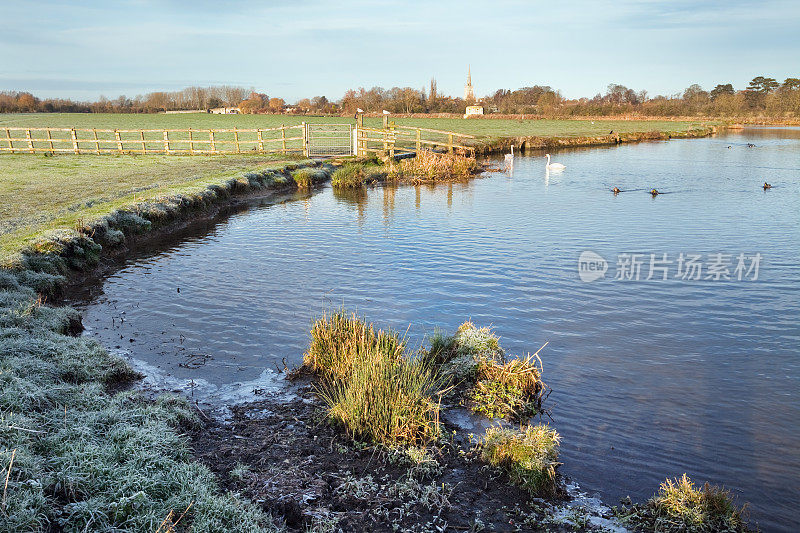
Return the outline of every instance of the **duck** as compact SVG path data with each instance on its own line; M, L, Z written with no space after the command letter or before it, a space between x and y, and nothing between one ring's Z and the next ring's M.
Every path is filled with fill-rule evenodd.
M622 192L617 186L613 187L612 191L615 195L621 192Z
M659 191L658 192L655 188L650 191L650 194L654 197L660 194Z
M765 190L772 188L772 185L766 182L764 182L763 187L764 191Z

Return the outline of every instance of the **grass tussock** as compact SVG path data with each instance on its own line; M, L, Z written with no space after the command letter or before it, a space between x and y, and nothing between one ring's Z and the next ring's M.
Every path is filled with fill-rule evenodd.
M326 180L328 176L326 170L319 168L312 168L307 167L294 170L290 175L299 189L309 189L315 185L320 183Z
M706 483L701 487L696 486L687 475L683 474L680 478L668 479L662 483L657 494L644 505L636 505L616 512L626 523L638 528L668 533L686 532L699 533L724 532L742 532L751 531L746 520L747 511L746 506L740 507L736 505L733 495L726 489Z
M454 335L446 336L437 331L432 338L428 350L422 352L423 358L438 369L440 375L448 377L456 386L452 393L461 395L461 401L476 413L491 418L504 418L514 420L523 420L540 413L547 389L542 379L541 362L538 358L538 352L525 358L511 358L507 360L498 338L489 327L477 327L470 320L460 326Z
M361 188L364 184L383 180L386 176L386 171L382 165L374 161L369 160L364 162L358 162L346 163L335 171L332 176L331 181L332 186L338 188Z
M402 160L390 168L389 177L395 179L408 180L414 182L423 182L464 179L469 178L480 171L476 158L458 154L440 153L424 150L417 153L416 157Z
M437 385L433 372L419 360L397 359L382 356L379 352L372 352L370 357L360 359L353 365L350 373L345 379L323 386L321 396L328 406L330 418L344 426L354 439L381 444L426 445L439 436L439 405L431 397Z
M439 404L431 398L438 384L434 371L424 360L407 358L404 353L405 344L395 333L378 330L355 315L341 311L321 317L312 327L309 349L305 355L303 367L321 377L320 395L327 405L329 417L342 425L353 438L381 444L426 444L439 435Z
M507 474L512 482L524 488L534 495L542 497L556 496L558 488L556 473L559 441L560 437L557 432L546 425L525 426L518 430L505 429L496 427L488 429L480 443L482 460L500 469Z
M349 313L341 310L323 316L314 322L311 331L311 340L307 351L304 356L303 368L328 380L343 380L348 376L352 369L361 359L383 359L397 362L403 355L405 344L396 334L390 331L376 330L373 325L361 319L354 313Z

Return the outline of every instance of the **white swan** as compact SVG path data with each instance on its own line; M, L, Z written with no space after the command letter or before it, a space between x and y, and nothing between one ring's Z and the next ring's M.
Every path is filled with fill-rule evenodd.
M514 148L512 144L511 147L511 153L509 154L505 154L504 161L504 166L505 170L509 170L507 171L513 170L514 158Z
M562 170L566 168L565 165L558 163L551 163L550 161L551 157L550 154L546 154L547 160L546 168L550 170Z

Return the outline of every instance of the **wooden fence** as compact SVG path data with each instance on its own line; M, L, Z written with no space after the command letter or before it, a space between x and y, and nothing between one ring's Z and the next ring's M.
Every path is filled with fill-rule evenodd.
M3 130L6 138L0 138L0 153L139 154L193 155L212 154L275 153L305 152L305 124L265 129L126 129L16 128L9 127L0 129L0 137Z
M358 155L366 155L370 153L385 154L393 158L397 153L410 152L417 152L427 149L431 150L442 149L446 150L450 153L474 153L474 147L467 144L475 136L449 131L437 130L418 127L390 125L387 129L368 128L361 126L356 127L356 151Z
M474 136L455 132L408 126L389 125L384 129L368 128L358 124L353 131L348 124L304 124L265 129L89 129L63 128L0 128L0 153L20 154L24 153L107 154L215 155L220 154L267 153L301 153L305 155L367 155L373 152L389 158L401 153L418 152L426 149L465 153L474 153L474 147L469 145ZM352 143L348 138L352 134Z

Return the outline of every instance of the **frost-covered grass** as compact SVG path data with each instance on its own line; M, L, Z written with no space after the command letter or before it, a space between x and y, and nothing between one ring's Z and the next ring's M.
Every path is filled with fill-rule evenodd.
M706 483L702 486L696 486L687 475L683 474L680 478L668 479L662 483L657 494L645 504L618 509L617 513L627 524L639 529L669 533L687 532L696 533L727 532L737 533L751 531L748 526L746 506L739 507L731 493L723 488Z
M119 155L121 156L63 155L50 157L26 154L11 155L5 154L0 157L0 233L0 256L15 252L34 241L45 231L58 230L74 231L116 210L129 208L138 203L158 203L161 198L181 194L199 194L210 185L219 185L232 178L240 179L243 173L250 171L278 170L285 165L286 157L258 156L250 155L201 157Z
M480 444L482 459L492 465L499 468L507 474L512 482L521 486L537 496L554 496L557 491L556 468L559 464L557 460L560 437L556 431L544 425L524 426L519 430L499 428L488 428Z
M522 420L533 416L540 412L546 389L541 376L541 365L536 355L518 358L507 358L498 338L489 327L478 327L468 320L460 326L454 335L446 336L440 331L436 331L430 341L430 347L422 352L422 358L437 368L440 375L448 377L455 385L454 394L462 393L460 400L478 414L491 418L503 418Z
M43 306L34 290L11 280L12 274L0 270L6 288L0 289L0 478L9 480L0 505L0 531L154 531L172 509L179 514L192 505L183 521L195 531L275 531L279 529L270 517L251 504L221 492L210 470L193 461L184 432L199 423L187 401L170 396L149 402L133 392L107 393L107 387L137 377L127 364L88 338L65 335L76 319L74 310Z

